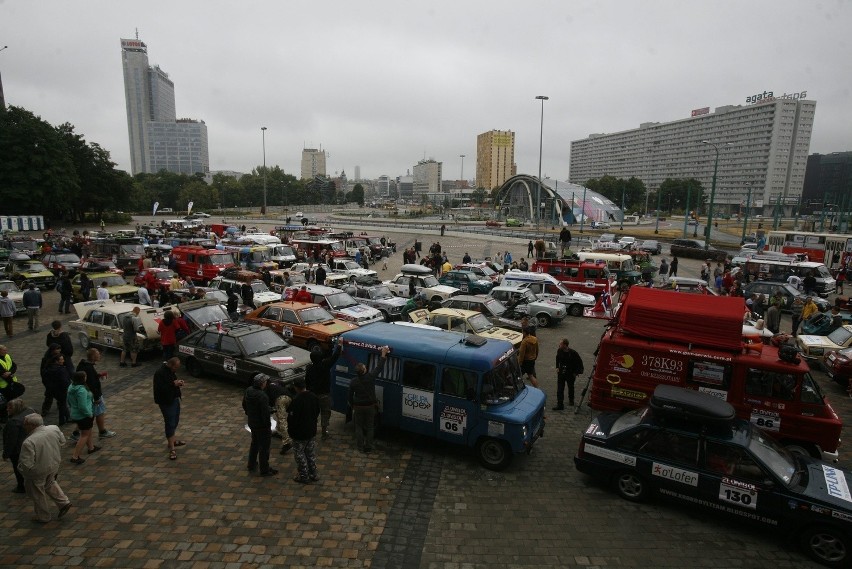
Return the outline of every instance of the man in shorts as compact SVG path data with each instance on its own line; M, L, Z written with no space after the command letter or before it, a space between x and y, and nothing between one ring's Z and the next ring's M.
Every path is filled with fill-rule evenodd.
M122 326L122 334L123 348L120 358L120 367L127 367L126 359L129 354L131 361L131 367L138 367L137 358L139 350L139 344L137 336L137 331L142 324L138 316L140 312L140 307L136 306L132 310L131 314L124 319Z

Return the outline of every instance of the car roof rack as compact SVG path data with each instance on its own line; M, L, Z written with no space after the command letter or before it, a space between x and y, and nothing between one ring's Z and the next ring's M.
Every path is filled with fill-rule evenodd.
M682 420L716 426L728 425L735 417L735 410L729 403L709 394L699 392L694 390L667 385L658 385L649 401L649 405L655 416Z

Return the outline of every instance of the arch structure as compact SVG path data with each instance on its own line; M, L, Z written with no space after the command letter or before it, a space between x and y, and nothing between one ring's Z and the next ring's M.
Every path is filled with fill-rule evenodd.
M624 213L614 202L600 194L577 184L546 178L542 180L540 195L540 223L554 226L571 225L578 223L585 218L585 224L594 221L620 222ZM499 189L495 200L499 205L500 214L506 218L522 219L526 224L535 224L534 211L538 178L530 175L520 174L507 180Z

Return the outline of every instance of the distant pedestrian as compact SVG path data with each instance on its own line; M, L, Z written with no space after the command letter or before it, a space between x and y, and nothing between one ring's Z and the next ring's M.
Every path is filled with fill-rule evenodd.
M538 343L534 327L527 327L522 330L523 337L519 349L519 359L522 375L526 375L533 387L538 387L535 365L538 354Z
M804 293L807 295L811 295L815 293L817 282L812 270L807 275L803 280L802 285L803 283Z
M306 381L301 378L294 381L296 395L288 407L288 432L293 442L294 457L298 472L293 480L299 483L310 483L318 480L315 451L316 447L317 420L320 414L320 403L316 394L306 390Z
M446 229L446 225L444 224L442 224L440 230L440 235L443 237L445 234Z
M3 430L3 447L2 458L10 460L17 485L12 491L20 494L25 493L24 480L18 469L18 464L23 443L27 435L24 426L24 420L26 416L35 413L33 409L26 407L23 399L19 398L8 402L6 408L8 418Z
M14 301L8 296L8 291L3 289L0 293L0 318L2 318L6 336L10 338L13 337L13 319L16 313L16 309Z
M570 247L570 243L572 238L570 230L566 227L563 227L560 233L559 239L561 248L560 256L565 257L565 250Z
M348 400L353 412L353 417L356 445L358 449L365 453L372 453L375 427L375 419L378 409L378 402L375 391L375 380L383 368L390 349L387 345L380 348L380 359L372 369L368 371L365 364L359 362L356 366L356 377L351 381L349 389Z
M664 257L661 261L659 269L660 284L665 284L667 274L669 269L668 264Z
M116 436L115 432L107 429L105 422L106 418L105 414L106 408L103 393L102 380L106 379L107 373L98 371L95 366L101 360L101 352L96 348L89 348L86 353L86 358L80 361L77 366L77 371L86 373L87 378L86 383L92 393L94 404L94 416L95 422L98 428L99 438L110 438Z
M314 279L317 285L324 285L327 273L323 265L319 264L318 265L314 275Z
M557 404L552 410L564 410L564 395L566 384L568 389L569 406L574 406L574 389L576 377L584 373L584 368L582 360L578 353L573 349L569 347L569 339L563 338L560 343L556 355L557 387Z
M778 334L780 331L780 327L781 309L779 305L773 302L766 311L764 320L765 322L766 328L774 334Z
M84 447L88 449L88 455L102 449L94 444L91 431L94 424L94 400L92 392L86 384L86 372L75 372L72 378L72 383L68 390L67 398L71 421L76 422L79 433L79 438L72 454L71 462L78 465L86 461L81 455Z
M798 330L802 320L804 305L801 295L795 297L791 305L792 334L795 338L798 334Z
M235 322L239 320L239 310L240 298L236 294L232 288L229 288L227 295L226 309L228 313L231 320ZM282 293L282 301L284 299Z
M528 257L532 257L534 250L534 244L532 240L531 239L528 243L527 248L527 255Z
M108 283L105 281L103 281L96 291L96 296L97 300L109 300L110 297L108 289Z
M92 282L89 277L84 271L80 275L80 291L82 298L83 302L89 302L92 288Z
M51 322L51 331L47 334L45 344L48 348L52 344L56 343L60 345L62 354L65 356L65 364L68 370L69 375L74 372L72 360L74 352L73 344L69 333L64 331L60 320L55 320Z
M24 420L24 429L28 435L23 443L18 463L18 470L23 477L26 492L33 501L35 514L33 521L40 523L48 523L52 518L49 506L49 500L53 501L59 509L58 517L63 517L69 510L72 504L56 481L61 460L61 450L66 440L60 429L55 425L45 426L43 419L40 415L34 413L26 416Z
M144 285L139 287L137 291L138 303L149 307L153 305L148 289Z
M153 381L154 401L159 407L164 419L165 432L169 453L169 460L177 460L176 447L185 446L185 442L176 438L176 430L179 424L182 394L181 389L185 382L177 377L176 372L180 366L180 361L177 357L173 357L163 363L159 369L155 372Z
M28 330L35 331L39 329L39 319L40 311L43 306L43 301L41 293L34 283L29 283L28 288L23 295L23 304L27 311L28 321Z
M70 309L73 302L73 290L71 281L67 273L62 273L62 274L57 285L57 290L60 295L60 302L58 311L61 315L63 313L67 314L70 313Z
M273 476L279 472L275 469L270 467L269 462L271 439L271 422L270 401L265 391L270 376L263 374L256 374L253 379L252 385L245 391L242 404L251 433L251 442L248 457L247 468L251 473L259 467L261 476Z
M842 265L837 272L836 281L836 292L839 296L844 294L844 286L846 279L846 270Z

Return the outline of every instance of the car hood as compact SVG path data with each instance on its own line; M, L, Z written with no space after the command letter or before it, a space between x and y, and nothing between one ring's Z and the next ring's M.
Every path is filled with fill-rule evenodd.
M377 272L373 270L361 268L354 269L342 269L340 272L346 273L350 275L367 276L376 276Z
M27 270L26 269L18 271L19 274L27 276L31 278L36 277L54 277L53 273L49 270L37 271Z
M517 347L523 338L523 334L520 332L498 327L496 326L485 331L477 332L478 335L488 338L508 341Z
M800 493L813 500L819 501L837 509L838 513L831 513L833 517L849 520L852 516L852 493L849 488L852 483L852 471L832 466L813 459L799 458L807 464L808 484ZM835 515L842 512L842 516Z
M443 285L438 285L422 289L426 291L450 295L459 292L459 289L451 286Z
M303 373L305 368L310 362L310 352L297 347L293 346L274 352L253 357L247 359L259 366L271 368L275 370L275 375L279 377L284 377L280 372L294 371L297 374Z
M592 295L580 292L574 292L574 294L569 297L575 300L582 304L590 304L594 305L596 301L594 296Z
M281 300L281 295L272 291L266 291L268 292L254 293L253 298L255 302L267 303L276 302Z
M524 424L530 416L538 411L545 404L545 396L544 392L537 388L526 386L518 395L514 401L498 405L491 405L487 406L485 414L488 419L501 421L507 423L520 424Z
M346 322L338 319L334 319L326 322L310 324L306 327L311 330L330 335L335 335L358 328L357 324Z
M806 335L799 335L798 339L801 344L810 348L817 347L821 347L829 349L843 349L839 346L838 346L829 340L827 336Z
M354 305L342 309L338 309L335 311L357 321L360 320L372 319L380 315L379 311L371 307L363 305Z
M407 299L402 297L394 296L387 297L378 299L373 299L372 302L383 305L395 307L399 306L403 306L407 303Z
M135 295L138 291L138 287L131 285L118 285L106 287L108 291L111 296L130 296Z

